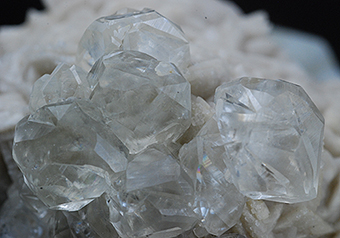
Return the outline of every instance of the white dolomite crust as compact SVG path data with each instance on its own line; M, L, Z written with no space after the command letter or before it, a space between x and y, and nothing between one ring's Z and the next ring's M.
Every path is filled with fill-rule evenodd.
M47 10L43 12L30 11L24 25L13 27L3 27L0 32L0 132L11 130L20 119L37 108L28 106L31 90L34 82L44 74L50 74L60 62L72 65L76 63L77 46L86 28L97 18L110 15L120 9L127 7L141 10L146 7L156 10L181 27L190 43L191 62L184 76L190 83L192 91L191 104L191 126L178 141L182 144L187 143L199 133L203 136L209 136L202 126L213 126L206 123L214 112L213 95L216 88L224 82L244 76L266 78L279 78L299 84L305 89L325 118L325 135L320 174L319 191L317 197L311 201L290 205L280 203L248 199L241 214L236 214L237 220L231 220L226 216L205 216L193 231L186 232L178 236L184 238L200 236L212 237L207 232L218 235L222 234L227 224L233 227L227 232L236 233L220 235L221 238L262 237L278 238L289 237L340 237L340 159L340 148L339 123L340 80L331 80L317 83L312 80L313 76L309 75L287 56L273 41L270 36L272 26L268 21L265 13L259 11L245 16L234 4L226 2L199 0L167 0L161 1L145 0L141 1L133 0L110 1L106 0L91 1L83 0L44 0ZM36 198L21 180L7 192L12 200L6 202L0 212L0 228L5 224L16 224L15 218L25 210L24 216L32 217L30 224L21 223L17 228L37 237L46 237L49 229L53 230L52 237L69 237L86 234L90 237L118 237L116 230L128 230L126 220L121 220L118 209L125 205L114 203L116 196L124 196L124 192L111 194L103 193L105 187L114 177L117 182L110 185L118 189L122 186L119 173L105 174L101 168L93 171L96 177L92 179L98 183L93 185L98 189L96 197L86 195L93 191L81 191L76 183L70 191L74 199L83 199L82 207L73 207L77 212L70 213L50 210ZM186 150L195 150L198 144L207 143L194 141L182 148L177 159L172 154L166 163L174 168L185 167L181 172L173 173L184 178L176 188L193 186L194 192L209 195L210 191L196 181L219 181L205 171L218 168L223 171L223 166L214 164L212 155L210 167L202 169L200 174L195 171L195 180L190 175L190 166L181 162ZM158 225L164 226L160 220L167 219L167 208L159 215L155 197L148 197L146 203L149 208L146 213L139 205L145 191L137 190L124 199L134 206L128 207L124 214L132 218L134 226L140 226L138 218L151 219L156 213L159 220ZM121 165L109 165L105 161L106 140L119 140L103 136L99 146L94 145L93 150L102 151L100 164L94 166L114 169L128 168L130 179L134 179L136 165L142 165L149 169L142 159L135 158L130 166L122 158ZM193 224L180 223L182 210L178 209L176 214L170 214L175 218L178 229L167 229L166 234L176 236ZM69 210L73 204L56 194L61 203L55 205L50 198L45 198L44 203ZM178 199L165 193L161 199L171 201L172 206L178 208ZM60 86L59 97L78 97L77 92L65 92ZM150 234L150 227L138 227L141 233L132 235L143 237L144 234ZM92 86L79 72L74 75L74 70L69 71L70 66L64 71L72 74ZM19 186L25 201L30 201L28 207L21 202L17 190ZM218 192L220 201L227 198L223 192L225 188L220 188ZM164 237L164 233L155 231L151 237ZM171 145L173 151L178 151L181 145L175 143ZM234 206L243 206L242 195ZM95 128L105 134L108 132L99 125ZM153 148L161 153L166 154L163 148ZM24 179L33 181L34 172L30 172L32 177ZM44 197L43 191L37 191L39 197ZM148 190L156 190L160 187L155 185ZM59 224L47 228L48 224L56 224L57 219ZM204 203L200 205L196 204L197 208L204 208ZM196 185L186 186L192 180ZM211 204L214 198L206 197ZM80 149L79 145L68 150ZM217 226L209 226L209 222L213 222ZM84 133L88 133L85 127L81 128ZM2 139L0 134L1 149L3 148ZM49 79L52 86L53 75ZM213 175L218 177L219 171ZM230 177L222 178L230 181ZM141 188L144 181L140 180ZM184 172L190 177L183 176Z

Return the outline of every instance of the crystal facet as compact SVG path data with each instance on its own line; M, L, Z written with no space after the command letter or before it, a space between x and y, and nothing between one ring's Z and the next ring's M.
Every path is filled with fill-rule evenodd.
M95 21L88 27L80 41L78 50L77 59L78 63L86 70L90 69L97 60L104 55L109 54L117 50L134 50L148 54L160 61L174 63L180 70L185 70L190 63L190 58L189 45L180 27L158 13L154 10L146 9L139 11L128 9L124 11L120 11L113 15L100 18Z
M90 72L90 75L98 80L98 85L95 89L91 100L103 109L111 127L115 133L129 149L131 153L136 153L150 145L156 143L162 143L178 139L190 125L191 106L190 85L173 64L158 61L146 54L135 51L118 51L99 59Z
M322 145L324 120L321 114L308 96L300 86L280 80L270 80L254 78L243 78L220 86L216 90L215 98L218 126L224 141L227 154L225 161L229 168L236 186L243 194L254 199L264 199L274 201L291 203L309 200L315 197L317 189Z

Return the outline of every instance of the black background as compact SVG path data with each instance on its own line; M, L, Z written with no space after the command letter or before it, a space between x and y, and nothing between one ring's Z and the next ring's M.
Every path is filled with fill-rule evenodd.
M312 33L322 36L328 40L336 53L339 60L340 56L340 43L338 42L340 27L340 4L335 0L285 0L268 0L264 1L246 0L232 0L246 13L262 9L268 12L270 17L270 20L276 24L290 27ZM0 25L7 24L18 24L23 22L25 18L25 13L28 8L32 7L40 10L44 8L40 0L0 0Z

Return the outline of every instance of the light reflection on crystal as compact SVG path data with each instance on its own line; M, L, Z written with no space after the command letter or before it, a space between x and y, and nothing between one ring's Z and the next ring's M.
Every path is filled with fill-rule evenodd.
M199 226L204 229L209 233L218 236L222 234L234 225L241 215L241 212L245 202L244 198L230 181L226 180L228 169L223 163L222 159L224 156L224 148L221 144L221 136L218 131L215 119L211 118L203 127L196 137L192 141L181 148L179 154L179 158L181 163L195 184L195 201L194 210L200 218Z
M318 182L323 133L324 119L308 96L301 87L284 81L252 78L241 78L228 84L224 84L217 88L215 97L218 126L224 141L227 154L225 161L229 167L235 184L243 194L254 199L263 199L289 203L306 201L315 198Z

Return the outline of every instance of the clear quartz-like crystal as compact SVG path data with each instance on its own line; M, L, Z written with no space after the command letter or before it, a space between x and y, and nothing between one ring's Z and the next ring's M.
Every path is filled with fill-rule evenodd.
M31 93L30 98L29 104L30 110L33 113L42 106L55 103L60 102L72 97L81 98L89 98L94 87L87 79L87 73L83 69L79 67L74 65L70 66L62 63L57 66L54 70L51 75L46 74L40 78L35 82Z
M225 156L225 151L220 133L219 133L216 120L212 117L203 127L195 138L189 143L183 146L179 153L179 159L185 170L190 176L195 186L195 204L194 208L202 222L198 224L209 233L214 235L219 236L236 224L240 217L245 203L244 197L229 180L229 171L223 159Z
M160 61L169 62L173 63L182 70L186 69L190 62L190 58L189 45L180 27L161 15L157 12L153 10L147 9L140 11L130 9L126 9L109 16L100 18L95 21L88 27L80 41L77 56L77 61L84 69L89 70L92 66L99 58L116 50L134 50L148 54Z
M134 51L119 51L102 58L95 64L90 73L93 78L97 78L98 84L94 91L92 99L105 113L108 119L108 123L116 134L129 149L131 153L136 153L152 144L173 141L180 137L190 125L191 107L190 84L181 74L173 64L159 61L150 56L140 52Z
M243 194L254 199L264 199L273 201L290 203L310 200L316 197L318 182L320 162L320 155L322 146L324 119L314 104L302 88L294 84L279 80L270 80L254 78L242 78L232 82L224 84L217 88L215 96L216 112L219 129L223 138L227 155L225 161L230 170L234 183Z
M193 212L192 205L194 201L193 184L190 178L179 163L175 155L167 148L161 145L153 145L139 153L131 156L125 175L118 179L119 183L116 187L118 194L111 197L109 205L111 218L111 222L117 230L120 236L124 238L139 237L174 237L193 227L197 220L197 215Z
M14 141L13 152L14 159L25 176L25 181L38 197L48 206L55 209L72 211L80 209L97 197L101 196L110 184L109 178L111 174L117 173L125 170L127 165L127 149L107 125L103 123L103 118L100 111L89 102L84 100L73 100L66 102L44 106L31 115L24 118L17 124Z

